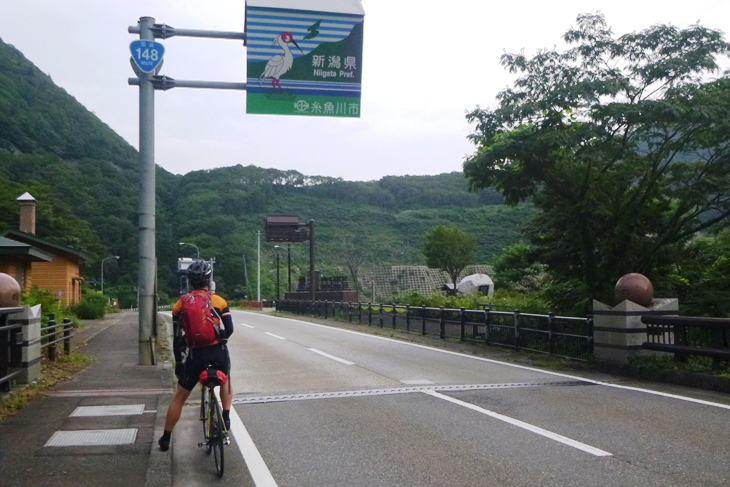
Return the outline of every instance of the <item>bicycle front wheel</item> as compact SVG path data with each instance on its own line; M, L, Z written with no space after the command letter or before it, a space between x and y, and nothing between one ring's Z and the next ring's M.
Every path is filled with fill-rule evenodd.
M217 398L212 401L214 407L211 407L212 425L212 436L209 444L213 449L217 474L219 478L223 476L224 468L224 429L221 408Z

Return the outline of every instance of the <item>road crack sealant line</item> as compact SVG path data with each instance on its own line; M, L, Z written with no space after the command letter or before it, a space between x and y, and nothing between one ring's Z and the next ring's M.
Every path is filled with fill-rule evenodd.
M542 370L537 368L469 355L463 353L440 349L424 345L397 340L390 338L341 328L334 326L323 325L292 318L266 316L259 313L253 313L259 316L265 316L272 319L282 319L315 327L318 327L341 332L353 334L374 339L384 340L404 345L467 358L519 369L526 370L563 378L580 381L585 383L631 391L654 395L723 409L730 410L730 404L726 404L703 400L685 396L620 384L605 381L590 379L578 376ZM250 313L243 311L238 311L242 313Z
M531 382L461 385L449 385L439 386L435 385L397 388L386 388L367 390L309 393L283 395L273 395L233 399L233 404L237 405L270 403L277 402L322 399L389 395L431 391L436 392L460 392L478 390L519 388L561 386L585 386L594 385L579 381L535 381Z

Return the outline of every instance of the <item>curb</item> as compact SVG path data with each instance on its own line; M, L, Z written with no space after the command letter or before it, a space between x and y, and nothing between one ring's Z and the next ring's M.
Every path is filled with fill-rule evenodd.
M145 487L169 487L172 483L174 442L170 443L170 448L165 452L161 452L156 441L163 435L167 409L172 396L168 395L158 396L155 418L155 426L145 480ZM168 351L172 350L171 337L170 319L163 315L158 315L158 347ZM175 386L174 368L171 366L171 362L166 361L159 365L173 391Z
M157 410L155 418L155 425L153 438L147 470L145 478L145 487L169 487L172 483L172 458L174 443L171 443L170 449L165 452L160 451L157 444L157 439L162 436L164 429L164 425L167 408L170 398L166 396L159 396L157 403Z

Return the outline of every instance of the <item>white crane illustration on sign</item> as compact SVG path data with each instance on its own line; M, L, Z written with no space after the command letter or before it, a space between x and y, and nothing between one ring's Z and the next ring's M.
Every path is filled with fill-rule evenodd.
M275 55L268 61L264 71L260 78L260 86L265 78L272 78L272 87L276 89L281 89L279 78L290 70L293 64L293 56L289 47L289 43L293 43L303 54L303 52L294 39L291 33L287 32L283 32L273 39L272 45L278 44L284 51L284 55Z

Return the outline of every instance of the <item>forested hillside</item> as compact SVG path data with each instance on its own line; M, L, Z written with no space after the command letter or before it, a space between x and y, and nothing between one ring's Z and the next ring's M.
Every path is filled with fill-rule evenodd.
M519 240L518 228L531 212L530 206L510 208L501 205L501 195L490 190L470 193L462 173L421 176L385 177L378 181L359 182L256 167L256 160L239 160L235 166L176 175L157 167L157 249L160 294L174 295L178 291L177 258L195 256L195 248L178 244L186 241L199 247L203 258L215 258L215 277L220 293L232 299L256 293L256 231L264 232L263 221L266 214L294 214L303 221L316 220L317 260L324 275L341 274L339 249L347 239L361 247L369 264L425 264L421 248L424 233L438 223L454 223L478 237L477 265L486 263L505 246ZM0 232L18 226L18 196L27 191L37 199L37 233L40 237L89 253L90 259L82 271L87 279L99 278L101 258L119 254L120 260L105 265L105 288L128 304L134 300L137 277L137 224L138 158L136 150L33 65L16 48L0 42ZM262 238L262 293L270 298L275 277L273 245ZM294 279L308 270L308 247L306 243L291 245ZM286 248L280 256L285 277Z

